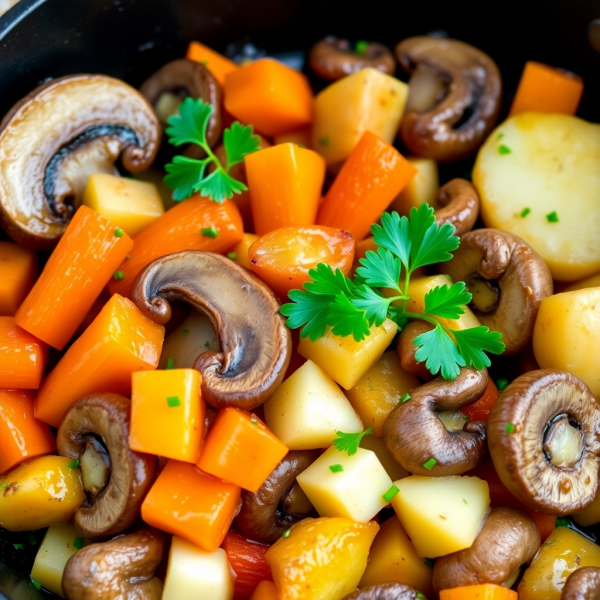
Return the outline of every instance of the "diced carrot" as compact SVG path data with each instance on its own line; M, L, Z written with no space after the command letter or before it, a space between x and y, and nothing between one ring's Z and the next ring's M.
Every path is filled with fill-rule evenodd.
M249 254L251 269L282 298L286 298L289 291L293 289L301 289L304 283L310 280L308 272L320 263L330 264L334 271L339 268L346 276L351 270L354 254L354 240L351 234L346 231L322 226L307 226L303 227L286 227L275 230L263 236L250 247Z
M276 587L274 583L270 581L262 581L258 586L255 591L250 600L278 600L278 596Z
M397 150L373 133L366 131L344 164L328 192L318 214L317 223L350 231L357 242L363 239L369 232L372 223L377 221L381 214L415 174L416 170Z
M232 61L206 46L196 41L193 41L189 44L185 58L197 62L204 64L218 81L222 85L224 85L226 75L238 69L238 66Z
M66 410L79 398L89 393L106 392L128 394L131 389L131 374L137 371L155 369L158 364L164 338L164 328L145 317L131 301L116 294L112 296L94 321L66 352L60 361L42 382L35 403L35 416L54 427L58 426Z
M255 231L259 235L263 235L275 229L282 227L314 224L318 209L325 175L325 160L314 151L301 148L291 143L287 143L258 151L246 156L245 161Z
M441 590L439 596L441 600L518 600L518 596L517 592L505 587L498 585L487 583L485 584L459 587L445 590Z
M141 511L143 520L149 524L162 530L181 537L209 552L215 551L221 544L233 520L240 499L241 491L238 486L210 476L188 463L169 460L143 502Z
M234 594L234 600L248 600L262 580L272 581L271 569L264 556L269 547L254 541L248 540L235 531L230 530L225 537L222 547L225 551L230 565L236 575Z
M561 113L571 115L576 113L583 91L584 84L582 79L574 73L551 67L541 63L529 61L525 66L510 111L509 116L531 111L547 113Z
M30 291L35 282L38 272L38 267L35 252L12 242L0 241L0 316L14 316L21 303Z
M499 395L499 392L494 382L490 377L485 391L482 397L474 403L461 409L461 412L471 420L487 421L489 414Z
M0 317L0 389L37 389L42 379L48 354L48 345L17 325L14 317Z
M34 395L32 391L18 390L0 390L0 474L5 472L15 467L24 460L42 455L56 453L55 439L48 426L34 417L33 404Z
M244 123L252 124L257 132L270 136L283 134L310 124L312 120L313 106L313 94L307 78L299 72L273 59L265 58L246 65L226 75L224 87L224 104L227 111Z
M42 273L16 314L17 324L48 344L60 350L66 345L119 265L134 245L130 237L107 219L86 206L81 206L77 211L44 268Z
M232 259L237 261L240 265L250 270L251 268L249 253L250 248L260 237L251 233L244 233L241 239L232 250Z
M287 453L288 449L266 426L256 415L233 408L225 408L219 412L206 437L198 465L201 470L237 485L251 492L256 492Z
M241 239L243 232L242 220L234 201L228 200L220 204L203 197L195 196L176 205L134 237L134 246L129 258L124 261L108 286L110 292L128 296L136 276L150 263L160 257L185 250L200 250L220 253L230 248ZM216 234L211 229L216 229Z

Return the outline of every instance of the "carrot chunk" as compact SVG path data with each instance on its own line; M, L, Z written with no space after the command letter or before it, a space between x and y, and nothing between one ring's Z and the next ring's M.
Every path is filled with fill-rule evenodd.
M14 316L19 307L33 286L38 274L38 267L35 252L12 242L0 241L0 316Z
M224 85L226 75L238 69L237 65L233 62L210 48L196 41L191 41L188 47L186 55L187 59L204 64L221 85Z
M517 592L505 587L493 584L487 583L478 585L466 586L444 590L441 590L439 596L441 600L518 600L518 596Z

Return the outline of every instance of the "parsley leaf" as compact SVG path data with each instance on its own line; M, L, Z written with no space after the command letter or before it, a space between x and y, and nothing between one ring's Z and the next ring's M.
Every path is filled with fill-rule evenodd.
M356 342L361 341L370 333L369 325L365 317L365 312L359 309L351 303L346 295L340 293L335 297L335 301L330 306L330 310L327 316L328 323L332 325L332 333L343 337L352 335Z
M304 286L307 291L317 294L325 294L334 296L341 292L348 295L353 295L356 285L338 269L334 272L330 265L323 263L319 263L315 269L309 269L308 274L312 281L306 283Z
M409 220L405 217L400 218L399 214L395 211L392 213L383 213L381 217L382 226L376 223L370 228L373 235L373 241L380 247L388 250L393 254L398 257L406 269L408 269L410 258L411 241Z
M453 341L440 324L437 324L434 329L418 336L414 341L414 345L418 348L415 354L416 361L425 362L428 369L433 375L437 375L440 371L443 378L449 380L455 379L458 375L461 367L465 366L466 362L461 355Z
M169 127L166 128L166 133L171 144L178 146L189 143L193 143L202 146L206 146L206 132L209 120L212 113L212 105L201 100L195 100L187 96L179 106L178 113L170 116L167 120Z
M340 431L336 431L337 437L334 439L333 444L339 451L344 452L351 456L357 453L361 441L364 436L373 434L373 428L368 428L361 432L357 433L345 433Z
M223 136L223 142L225 147L227 159L227 169L234 165L243 161L245 156L258 150L260 146L260 137L254 134L252 126L244 126L235 120L230 129L225 130Z
M462 281L454 284L441 286L436 287L427 292L424 298L424 314L447 319L458 319L466 310L462 307L471 301L472 295L466 291L466 285Z
M421 267L447 261L452 258L451 252L455 251L458 247L460 243L460 239L454 235L454 226L448 223L445 223L440 226L435 225L430 227L423 235L422 242L418 245L413 243L411 254L411 270Z
M206 162L182 156L175 156L172 163L167 164L165 168L168 174L164 179L165 184L170 188L174 190L173 195L173 199L177 201L182 201L189 197L196 191L196 187L199 181L203 179L206 168Z
M198 183L194 189L204 196L219 203L224 202L226 198L231 198L234 194L238 194L248 189L246 185L238 181L222 170L216 170Z
M327 317L329 313L329 308L335 297L327 295L321 295L299 290L291 290L288 295L293 302L285 304L280 309L281 314L288 317L287 326L292 329L298 328L304 326L301 332L301 337L307 337L312 341L316 341L324 335L327 327Z
M366 252L365 258L360 259L361 266L356 269L356 273L364 279L366 284L370 286L398 289L401 267L400 260L389 251L382 248L378 248L377 252L371 251Z
M504 345L500 340L502 336L499 332L490 331L486 326L480 326L468 329L452 331L461 355L469 366L471 365L478 369L485 367L489 367L491 363L489 357L483 352L485 351L500 355L504 350Z
M388 309L392 299L385 298L368 286L363 285L356 289L356 297L350 301L357 309L364 311L370 326L374 325L379 326L384 322L388 314Z

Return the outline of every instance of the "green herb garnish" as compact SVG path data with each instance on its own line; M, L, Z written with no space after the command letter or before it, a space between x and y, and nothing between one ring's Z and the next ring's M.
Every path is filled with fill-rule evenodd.
M327 136L321 138L316 142L321 146L328 146L329 144L329 137Z
M435 559L427 558L424 559L424 564L428 567L432 569L434 565L435 561Z
M123 271L121 270L117 270L113 275L113 279L118 280L123 280L125 277L125 275Z
M209 341L206 341L204 344L204 345L207 349L210 348L211 345Z
M203 237L216 238L218 237L218 233L217 229L213 226L212 227L202 228L201 230L201 234Z
M339 451L344 452L351 456L357 453L361 441L364 436L373 434L373 428L368 428L361 432L357 433L345 433L340 431L336 431L337 438L333 440L333 444Z
M22 550L24 549L24 545L21 543L14 543L13 546L16 550Z
M395 485L391 485L393 486L382 496L385 501L389 503L399 492L399 488Z
M400 401L402 404L407 402L407 401L411 399L411 395L408 393L406 393L401 396Z
M329 470L333 473L343 472L343 466L340 464L329 465Z
M531 210L528 206L521 211L520 216L522 218L524 218L531 213Z
M167 360L167 363L165 369L167 370L171 370L175 368L175 358L171 357L170 356Z
M505 431L507 434L511 434L515 431L515 427L513 423L507 423L505 426Z
M496 386L499 392L501 392L505 390L509 383L508 379L504 378L501 378L496 381Z
M281 537L284 538L288 538L290 534L291 529L286 530L284 533L283 533Z
M546 218L549 223L555 223L559 222L559 218L557 213L556 211L552 211L552 212L547 214L546 217Z
M40 582L34 579L33 578L30 584L35 590L40 591L42 587L40 583Z
M4 488L8 487L9 483L5 481L0 484L0 488L4 489Z
M501 140L504 136L504 134L505 133L501 132L497 134L496 138L497 140Z
M117 237L121 237L124 235L124 231L120 228L118 228L114 230L114 235Z
M570 519L569 519L565 517L558 517L556 521L555 527L570 527L571 523Z
M464 498L462 499L464 504L467 505L468 505L468 503L466 499Z
M257 419L252 418L251 421L251 422L253 425L257 425L258 423Z
M170 408L177 407L181 405L181 404L180 400L178 396L169 396L171 397L167 397L167 403Z
M77 459L73 459L67 466L67 468L72 469L74 469L79 468L80 465L80 461Z
M359 40L355 45L355 53L361 55L365 55L368 48L368 42L364 40Z
M425 469L430 470L437 464L437 460L433 458L431 458L428 460L422 465Z
M128 253L125 258L127 260L131 259L130 258L130 256Z
M84 541L83 537L76 537L73 543L73 547L79 550L83 547L84 543Z
M189 334L189 330L187 329L183 329L182 331L182 335L187 336Z
M510 154L511 153L511 149L507 146L503 144L501 144L498 146L498 150L499 154L504 155Z
M232 252L227 254L227 257L232 260L236 260L237 258L237 254L236 252Z
M38 543L37 539L36 538L35 532L31 531L29 535L29 544L33 546L37 545Z
M417 592L416 595L416 597L420 600L421 600L425 599L425 595L421 592Z

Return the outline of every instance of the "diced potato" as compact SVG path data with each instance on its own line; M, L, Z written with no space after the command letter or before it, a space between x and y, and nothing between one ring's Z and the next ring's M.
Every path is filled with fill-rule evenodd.
M250 598L250 600L278 600L276 587L274 583L270 581L261 581Z
M312 341L308 338L301 338L297 351L304 357L313 361L317 364L335 381L347 390L353 387L375 362L379 359L391 342L397 330L397 324L387 318L380 326L373 326L368 336L358 343L352 336L342 337L333 334L329 328L325 335L316 341Z
M558 527L544 543L525 572L517 589L519 596L519 600L560 600L562 588L568 576L577 569L590 566L600 567L600 547L579 533L565 527Z
M600 396L600 373L596 359L598 339L600 338L600 287L596 287L553 295L542 300L534 328L533 339L533 347L536 360L541 368L553 368L568 371L585 382L596 396Z
M214 600L232 600L234 588L231 569L225 552L221 547L212 552L208 552L175 535L172 541L166 578L164 584L162 600L196 600L200 598Z
M432 579L432 570L416 552L413 545L396 517L393 516L382 524L370 550L368 564L359 585L361 587L392 581L412 586L423 593L428 598L433 598Z
M343 393L331 378L317 365L310 359L287 379L264 405L266 423L276 436L291 450L328 448L336 437L336 431L355 433L363 430L363 424Z
M351 456L332 446L297 477L297 481L321 517L343 517L359 522L367 522L390 502L382 497L392 486L392 481L381 464L374 452L360 448Z
M374 452L392 481L394 481L409 476L409 472L404 469L391 455L388 451L383 440L373 435L365 435L360 442L360 447Z
M288 537L279 539L267 552L265 556L272 569L273 578L278 591L278 600L340 600L346 595L355 590L365 569L370 546L379 528L375 522L358 523L342 518L326 518L306 519L293 526Z
M600 271L600 239L598 232L600 213L598 194L600 187L600 127L572 116L557 114L525 113L509 118L493 132L479 151L473 174L473 181L480 194L482 218L487 226L508 231L522 238L538 252L550 269L554 278L561 281L573 281ZM556 211L559 222L549 222L546 216ZM524 217L520 216L526 207L531 211Z
M392 501L392 505L397 514L404 529L411 539L418 554L423 557L433 558L461 550L471 546L488 511L490 503L488 483L476 477L459 476L443 477L427 477L414 475L395 482L400 491Z
M596 274L573 283L561 290L561 293L575 291L587 288L600 287L600 274Z
M370 131L391 144L396 136L408 94L408 86L397 79L372 68L366 68L358 72L334 82L317 95L314 102L314 117L312 137L312 147L325 158L328 166L336 169L350 154L365 131Z
M96 211L116 225L131 237L149 225L164 213L163 205L156 186L150 183L103 173L94 173L89 179L84 194L83 204Z
M591 504L581 511L572 515L573 520L578 524L585 527L599 523L600 523L600 494L597 493L596 497Z
M239 243L234 247L232 251L235 255L234 259L242 266L248 269L251 269L249 254L249 249L252 244L259 239L259 236L251 233L244 233Z
M409 216L412 207L418 208L422 203L427 203L435 209L440 208L435 201L436 196L439 188L439 180L437 164L434 160L427 158L419 158L409 157L408 162L418 171L400 193L393 201L390 208L396 211L401 215Z

